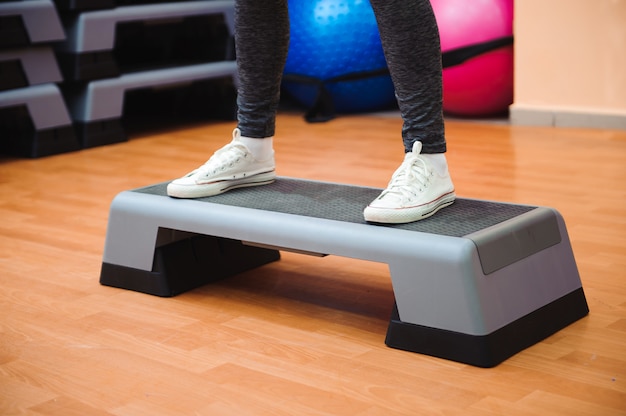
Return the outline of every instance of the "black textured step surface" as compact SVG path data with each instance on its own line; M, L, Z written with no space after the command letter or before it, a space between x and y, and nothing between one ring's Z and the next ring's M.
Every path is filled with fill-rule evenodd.
M364 223L363 210L381 191L380 189L278 177L274 183L262 186L235 189L223 194L199 199L201 201L304 216L356 223ZM508 220L535 209L537 207L458 198L454 204L440 211L432 217L416 222L405 224L386 224L381 226L455 237L462 237ZM166 196L167 182L138 189L135 192Z

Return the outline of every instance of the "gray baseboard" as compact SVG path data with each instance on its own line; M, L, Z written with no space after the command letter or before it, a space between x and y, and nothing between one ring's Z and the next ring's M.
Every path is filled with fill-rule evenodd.
M593 111L561 109L547 108L529 108L512 104L509 109L509 114L511 125L549 126L560 127L593 128L626 130L626 113L622 114L616 113Z

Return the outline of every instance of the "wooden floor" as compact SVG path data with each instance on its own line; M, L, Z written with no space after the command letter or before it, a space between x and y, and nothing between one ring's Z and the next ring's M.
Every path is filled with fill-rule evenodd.
M284 252L282 261L172 298L162 298L98 285L110 201L118 192L176 178L197 166L229 139L233 123L212 123L134 136L126 143L34 160L1 158L0 166L0 414L5 415L465 415L626 415L626 131L513 127L503 124L447 121L448 160L459 196L549 206L558 209L566 220L591 314L493 369L483 369L385 347L384 339L393 298L387 265L334 257L318 258ZM382 187L402 159L398 118L382 116L341 117L329 123L307 125L299 115L280 114L276 144L278 175Z

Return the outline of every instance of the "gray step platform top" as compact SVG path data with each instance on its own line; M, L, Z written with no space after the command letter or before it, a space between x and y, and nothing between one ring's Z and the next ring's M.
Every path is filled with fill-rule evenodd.
M208 203L257 210L262 217L268 213L287 214L291 216L319 218L325 221L330 220L354 225L359 223L365 228L358 232L356 228L346 234L350 238L373 236L375 240L384 241L383 234L393 239L388 232L409 231L429 234L441 238L457 238L473 242L480 256L483 273L489 274L560 242L561 236L556 219L556 212L549 208L458 198L455 203L427 219L407 224L368 224L363 217L363 208L380 194L380 189L302 180L280 177L272 184L259 187L241 189L215 196L197 199L194 203ZM170 200L166 195L166 184L158 184L135 191L142 193L163 196ZM416 238L408 234L394 234L397 238ZM175 206L166 200L162 205ZM313 253L325 254L323 252L312 250Z

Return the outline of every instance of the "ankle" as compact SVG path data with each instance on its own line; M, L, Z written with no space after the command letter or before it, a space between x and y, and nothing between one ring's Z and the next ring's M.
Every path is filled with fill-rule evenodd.
M421 157L430 162L433 167L438 174L443 176L447 174L448 170L448 166L446 157L444 153L436 153L432 154L420 154Z
M241 136L239 139L249 150L256 159L263 160L268 158L272 156L273 152L273 137L259 138L253 138Z

